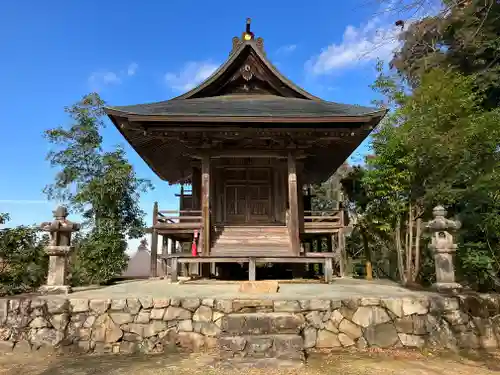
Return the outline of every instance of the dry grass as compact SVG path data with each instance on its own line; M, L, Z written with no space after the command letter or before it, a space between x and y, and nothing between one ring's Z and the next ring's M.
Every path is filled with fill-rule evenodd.
M465 353L459 354L441 354L401 351L371 351L362 353L350 353L344 352L327 355L312 355L306 366L296 369L276 368L247 368L233 369L221 366L215 357L210 355L189 355L175 354L123 356L107 355L64 356L36 354L11 354L0 356L0 375L88 375L92 374L113 375L221 375L235 375L239 374L262 375L298 374L303 375L383 375L439 375L443 374L464 375L470 374L479 375L494 374L500 371L500 355L496 354Z

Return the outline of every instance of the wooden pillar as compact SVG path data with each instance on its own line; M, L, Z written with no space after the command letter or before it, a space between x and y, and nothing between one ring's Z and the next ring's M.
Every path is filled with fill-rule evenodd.
M302 164L301 164L297 171L297 181L298 187L297 185L298 195L298 208L299 228L299 235L304 232L304 204L303 183L303 171Z
M171 257L171 282L177 282L178 280L178 259L177 257L173 257L172 259Z
M248 273L249 277L249 281L255 281L256 279L256 259L251 257L249 260L249 269Z
M289 230L291 247L293 255L299 256L300 252L299 222L298 193L297 182L297 178L296 159L294 154L290 153L288 155L288 188L289 210L289 215L288 228Z
M324 274L325 282L327 283L331 283L333 276L333 258L328 256L324 258Z
M158 234L155 228L157 223L158 213L158 203L155 201L153 209L153 222L151 236L151 246L150 269L150 277L157 277L157 263L158 241Z
M208 256L210 252L210 159L209 155L203 155L202 159L201 178L202 179L201 184L201 200L202 222L202 236L203 234L202 243L202 252L203 256Z
M344 230L340 229L338 233L338 242L337 240L338 245L339 259L340 277L344 277L346 276L347 264L347 258L345 246L345 237Z

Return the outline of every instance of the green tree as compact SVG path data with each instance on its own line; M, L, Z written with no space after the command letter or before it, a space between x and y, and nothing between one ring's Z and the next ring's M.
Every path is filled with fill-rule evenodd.
M39 229L22 226L3 229L0 230L0 296L34 291L38 287L45 281L48 264L48 259L45 255L44 248L48 240L47 236L40 236ZM8 220L4 214L5 221Z
M45 131L45 136L54 147L47 156L52 166L59 169L54 182L46 187L44 191L49 198L67 203L72 210L81 214L84 218L87 233L78 240L77 260L79 279L88 283L103 283L109 281L126 267L127 259L125 252L127 238L137 238L141 236L145 225L143 221L144 212L138 206L140 194L152 187L148 180L138 178L133 168L126 159L124 151L119 146L111 151L103 150L101 132L105 125L103 120L104 114L103 109L104 103L97 93L85 95L81 101L66 109L73 123L68 127L59 127Z
M443 11L439 12L433 16L426 17L410 25L407 30L399 36L404 46L395 54L392 64L404 79L414 87L419 84L422 74L436 68L453 69L467 75L473 75L477 86L484 92L483 105L489 108L494 108L500 104L500 35L498 31L500 27L500 6L496 0L449 0L443 2ZM419 5L411 2L408 6Z
M499 241L500 235L498 198L496 192L500 191L500 181L497 168L500 163L500 131L497 125L500 120L499 109L488 110L483 107L483 100L488 93L477 88L477 76L472 75L466 76L452 71L435 68L422 75L419 86L408 92L393 77L381 76L375 85L389 97L389 102L393 103L395 110L374 137L373 145L375 156L369 160L363 183L370 201L370 215L377 220L383 219L393 231L401 277L405 282L416 279L420 266L420 226L417 221L430 218L431 207L437 203L445 204L450 210L451 215L459 215L464 224L460 237L459 261L463 279L476 288L491 287L496 281L499 269L497 260L500 254Z

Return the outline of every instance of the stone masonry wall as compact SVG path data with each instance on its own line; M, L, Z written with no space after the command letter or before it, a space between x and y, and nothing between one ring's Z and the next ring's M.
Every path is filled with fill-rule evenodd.
M0 352L49 349L91 352L161 352L177 346L192 351L218 348L237 354L245 353L251 343L247 336L253 332L293 333L302 342L293 344L306 350L352 347L362 348L369 347L393 348L397 347L482 348L495 349L500 344L500 297L494 296L444 297L430 296L418 299L412 298L391 299L364 298L345 300L229 300L168 298L164 299L138 298L108 300L86 299L0 299ZM244 325L241 334L238 338L239 325ZM284 332L291 326L295 332Z

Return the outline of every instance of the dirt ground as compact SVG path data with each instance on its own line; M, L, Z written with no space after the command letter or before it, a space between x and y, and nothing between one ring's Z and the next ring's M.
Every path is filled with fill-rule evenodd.
M500 354L437 354L414 352L393 352L338 353L327 355L316 355L309 358L307 365L299 368L236 368L221 364L212 354L196 355L168 354L127 356L107 355L64 356L35 354L7 354L0 357L0 375L102 375L160 375L165 374L174 375L212 375L260 374L273 375L285 374L318 375L322 374L333 375L389 375L393 374L414 375L439 375L443 374L466 375L472 373L476 375L496 374L500 372Z

